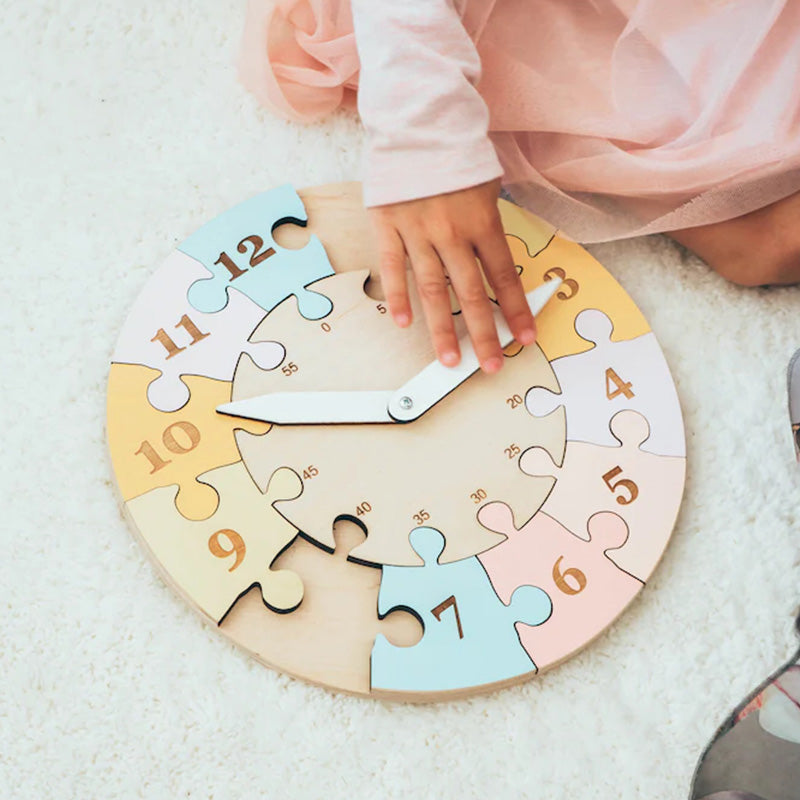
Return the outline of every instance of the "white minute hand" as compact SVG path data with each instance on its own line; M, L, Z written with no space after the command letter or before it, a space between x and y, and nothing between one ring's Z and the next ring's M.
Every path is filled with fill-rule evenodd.
M398 422L409 422L417 419L479 369L480 364L467 334L458 341L461 357L459 364L453 367L446 367L438 361L433 361L407 382L391 396L388 405L389 415ZM527 293L526 298L535 317L555 293L561 284L561 279L555 278ZM495 313L496 326L501 349L511 343L513 336L505 321L499 313Z

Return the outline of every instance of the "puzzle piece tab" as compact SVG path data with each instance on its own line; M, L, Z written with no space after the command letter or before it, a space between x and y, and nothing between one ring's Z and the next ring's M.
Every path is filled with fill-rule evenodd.
M348 560L349 552L364 540L364 534L355 523L343 521L336 524L334 531L336 549L333 555L299 536L274 562L273 569L289 569L300 576L305 587L302 604L289 614L277 614L265 608L259 592L254 589L239 599L221 624L221 629L265 662L294 675L319 684L367 695L370 690L370 656L376 635L383 632L397 647L417 644L422 634L422 625L413 614L398 609L380 620L377 614L381 569L362 565Z
M232 431L242 428L254 434L262 434L269 430L269 424L231 418L216 413L216 405L230 401L231 383L197 376L185 376L185 382L190 392L190 399L180 410L167 413L156 410L147 400L147 388L158 375L157 371L140 365L112 364L109 376L107 399L107 435L112 461L123 500L130 500L155 488L176 484L180 487L176 502L179 512L189 519L203 519L213 513L217 505L217 496L209 486L196 480L199 473L240 460Z
M492 499L510 502L532 517L552 486L552 478L531 479L518 468L519 453L531 442L542 445L560 462L563 455L565 433L563 411L541 420L527 413L522 400L528 388L543 382L558 389L549 365L536 345L519 352L496 376L478 372L412 424L273 426L268 444L245 434L236 434L240 453L256 483L261 487L278 467L289 466L304 479L304 494L278 508L307 535L331 549L331 525L338 516L348 516L362 523L370 533L365 543L354 550L353 557L369 563L403 565L420 563L402 527L428 522L453 531L442 561L453 561L485 550L501 540L478 524L474 513L481 503ZM282 367L269 373L257 368L243 357L234 378L234 401L275 391L382 390L398 388L435 358L421 313L409 329L395 327L384 303L369 298L362 289L368 273L339 273L316 284L333 300L334 308L322 324L303 319L284 303L268 315L251 338L255 341L278 338L287 352Z
M229 300L230 290L235 290L246 295L265 311L269 311L290 296L295 296L300 314L309 319L320 319L331 310L331 301L316 290L309 290L309 284L332 274L333 270L320 240L313 234L303 248L295 250L282 247L275 242L273 233L277 227L288 222L304 226L308 219L303 204L292 185L285 184L258 195L230 209L206 224L179 245L179 249L204 265L213 277L195 281L188 290L188 300L197 310L209 313L221 311Z
M614 448L568 440L562 467L554 465L548 453L537 446L525 451L520 458L520 469L533 476L553 476L557 481L541 508L577 536L585 538L587 520L598 511L611 511L619 515L628 526L629 535L624 546L609 553L609 558L630 574L642 580L647 580L667 545L679 510L685 476L685 458L657 456L640 449L650 433L647 420L635 411L626 410L616 413L610 423L610 431L619 444Z
M231 382L239 356L244 351L263 369L273 369L283 358L283 348L275 342L248 343L247 339L264 316L264 310L242 293L233 292L224 308L216 313L207 314L195 309L187 300L187 291L195 281L206 278L207 271L199 262L177 249L169 257L140 293L125 323L112 358L112 362L144 365L160 371L161 375L148 386L147 397L152 406L162 411L176 411L189 401L189 389L181 379L183 375L199 375Z
M611 339L612 329L611 321L606 314L595 309L588 309L580 313L575 321L575 330L586 341L595 344L590 350L556 359L551 364L561 388L560 395L541 388L533 388L526 397L526 405L533 415L547 415L560 405L566 407L568 440L611 446L615 444L609 426L609 419L618 411L629 408L641 413L649 422L650 434L644 449L654 454L668 456L685 456L685 442L682 415L678 399L665 358L653 334L649 333L633 339L615 342Z
M552 599L552 613L545 623L537 627L517 625L521 643L540 669L559 662L600 634L629 603L644 584L618 567L606 556L624 543L628 532L624 522L617 514L602 512L588 519L589 541L578 538L546 513L540 512L517 531L511 509L503 503L490 503L478 512L481 524L508 537L506 541L477 557L485 569L500 599L506 602L520 585L533 584L541 587Z
M421 527L412 531L409 537L413 548L423 560L424 567L384 567L379 596L379 613L385 614L396 608L412 608L423 622L424 632L421 642L413 647L395 648L381 634L377 637L372 653L372 686L374 690L419 693L451 691L514 680L535 670L536 666L521 646L514 625L517 621L539 626L551 613L551 600L542 589L531 586L520 587L512 596L508 605L500 602L477 558L472 557L445 564L437 563L445 544L442 534L433 528Z
M254 486L241 462L208 471L197 478L218 494L219 502L216 511L205 520L187 521L177 511L175 504L177 486L157 488L129 501L126 507L145 542L165 571L201 609L216 622L220 621L240 596L256 584L260 586L264 603L279 611L290 611L300 603L304 588L299 577L292 570L272 570L271 565L280 552L292 541L298 531L271 507L278 500L292 498L302 491L301 483L290 470L281 470L274 475L265 495Z

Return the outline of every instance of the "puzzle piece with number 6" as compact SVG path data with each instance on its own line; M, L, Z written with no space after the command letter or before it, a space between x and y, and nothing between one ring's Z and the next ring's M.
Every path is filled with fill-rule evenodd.
M538 477L551 476L557 480L540 509L555 519L577 536L585 537L587 520L598 511L613 511L623 518L629 529L629 535L624 546L611 552L609 556L618 566L639 579L646 580L659 560L668 541L679 509L685 476L685 459L671 456L658 456L641 449L649 434L648 421L634 410L624 410L615 414L610 423L610 431L618 443L616 447L608 447L577 441L567 441L562 467L556 466L546 451L538 447L527 449L520 458L520 468L529 475Z
M567 410L567 440L611 446L615 444L609 426L610 418L618 411L629 408L643 414L650 426L650 434L645 447L648 452L666 456L686 456L683 422L679 403L664 355L654 335L650 333L628 340L616 342L612 340L612 323L606 314L595 309L586 309L576 317L574 326L577 333L594 347L584 352L555 359L551 363L561 388L560 395L539 387L531 388L526 397L526 405L534 416L547 415L562 404Z
M195 309L187 300L187 291L194 282L205 277L207 272L203 265L177 249L167 259L161 268L148 282L138 297L122 330L111 362L138 364L158 370L162 373L147 386L147 398L154 408L166 412L178 410L188 402L190 394L188 387L181 379L183 375L198 375L231 382L239 356L245 351L262 369L273 369L283 358L283 348L275 342L248 343L248 338L264 316L264 310L245 295L238 292L232 293L226 306L218 312L207 314Z
M497 594L505 602L523 584L534 584L543 588L552 599L552 614L545 623L537 627L518 625L518 632L524 648L540 669L553 665L590 641L612 623L642 587L643 583L617 567L607 556L626 541L628 532L624 521L616 514L601 511L587 521L588 541L578 538L557 521L541 511L519 529L515 527L512 509L501 503L489 503L478 511L479 520L489 529L508 536L506 541L477 557L485 569Z
M364 533L356 523L341 521L334 526L335 552L331 554L300 536L275 560L273 569L289 569L300 576L305 587L302 603L292 613L278 614L265 608L259 593L255 588L240 598L220 626L223 631L256 655L261 660L289 673L320 684L362 694L370 694L370 654L376 635L382 632L396 646L416 645L422 634L422 625L413 614L399 609L380 619L377 614L381 569L356 563L348 559L349 553L364 540Z
M500 601L478 559L474 556L446 564L437 563L446 543L437 529L421 527L413 530L409 537L411 545L424 562L424 566L402 567L384 567L379 596L378 610L382 615L398 608L411 608L423 622L424 634L420 643L408 648L396 648L378 634L372 653L372 688L383 692L414 693L455 691L481 685L511 682L535 671L536 665L522 647L514 626L518 621L530 625L541 625L551 614L551 600L541 588L525 586L516 589L507 605Z
M140 365L112 364L109 375L107 398L107 433L110 452L122 498L126 501L159 487L177 484L180 488L176 501L178 511L188 519L203 519L213 513L217 505L217 495L208 485L197 481L197 476L205 471L240 460L233 431L241 427L254 435L266 433L271 427L265 423L226 417L216 413L216 405L230 401L231 383L197 376L186 376L185 381L191 394L188 403L175 412L160 412L147 401L147 388L158 375L157 371Z
M273 509L276 500L292 498L302 491L301 482L291 470L282 470L275 473L266 492L262 493L251 481L243 465L240 461L202 474L197 478L218 494L219 502L216 511L206 519L191 522L180 515L175 506L176 486L157 488L127 502L126 507L137 529L161 566L175 583L215 622L220 622L239 597L256 584L260 586L264 602L271 608L286 612L296 608L303 596L303 585L297 574L290 570L272 570L271 566L276 558L294 539L298 531Z
M321 241L313 234L305 246L297 250L281 247L272 237L276 228L288 222L303 226L307 223L307 216L301 199L289 183L258 195L232 208L209 222L182 242L178 248L204 265L213 276L195 281L189 288L187 297L193 307L206 313L218 312L226 306L231 289L245 294L265 311L269 311L291 295L295 296L300 314L309 319L319 319L329 313L332 307L329 298L308 288L309 284L332 274L333 270Z

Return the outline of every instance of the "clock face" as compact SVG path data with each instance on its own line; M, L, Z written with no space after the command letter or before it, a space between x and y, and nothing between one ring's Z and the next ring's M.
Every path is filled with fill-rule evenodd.
M414 422L278 425L217 413L220 404L280 392L395 391L435 359L419 307L408 329L396 328L369 272L377 264L357 184L340 184L297 192L290 186L277 187L235 207L187 238L147 283L123 328L111 365L108 394L108 436L114 470L129 519L169 580L219 628L265 663L317 683L355 693L419 700L467 694L519 681L566 658L607 628L642 588L667 545L682 496L685 467L683 426L677 396L663 355L644 318L618 283L585 251L518 207L499 201L507 238L526 292L557 276L564 282L538 318L538 344L505 348L506 364L496 376L475 373ZM456 300L452 301L457 332L465 331Z

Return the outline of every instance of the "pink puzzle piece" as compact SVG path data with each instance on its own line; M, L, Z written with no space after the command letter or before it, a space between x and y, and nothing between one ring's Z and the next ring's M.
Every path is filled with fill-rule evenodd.
M241 293L231 292L226 307L215 313L203 313L192 307L186 298L188 287L197 280L208 277L208 272L199 262L180 251L174 251L148 282L137 299L123 328L111 362L137 364L160 370L162 375L148 385L147 399L153 407L164 412L176 411L189 400L189 390L181 379L182 375L192 374L231 381L240 354L246 351L262 369L273 369L284 357L283 346L276 342L249 343L247 339L266 314L262 308Z
M568 440L562 467L556 466L545 449L534 447L524 451L520 458L520 468L527 474L538 477L551 476L557 481L540 509L578 536L585 537L587 520L598 511L612 511L619 515L628 526L629 534L626 544L608 555L624 571L642 580L647 580L667 545L679 510L685 475L685 458L652 455L640 448L650 434L647 420L635 411L627 410L616 413L610 423L610 431L619 442L614 448Z
M478 519L486 528L508 536L506 541L478 555L499 598L506 604L518 586L530 584L540 587L552 598L552 614L548 620L536 627L517 623L516 628L525 649L540 669L557 663L601 633L624 609L644 584L618 568L607 557L606 551L621 546L627 537L627 528L623 520L614 513L602 512L588 520L589 540L579 539L546 513L540 512L517 531L511 510L505 503L493 502L480 509Z
M575 330L583 338L595 344L589 351L554 359L551 363L562 391L558 394L538 387L530 389L525 399L528 410L535 416L545 416L562 404L567 410L567 441L581 441L610 446L615 444L609 429L609 420L618 411L628 408L641 412L650 423L651 433L645 449L653 454L669 456L686 456L682 413L668 366L654 334L650 333L628 340L611 342L613 326L607 315L595 309L585 309L575 318Z

